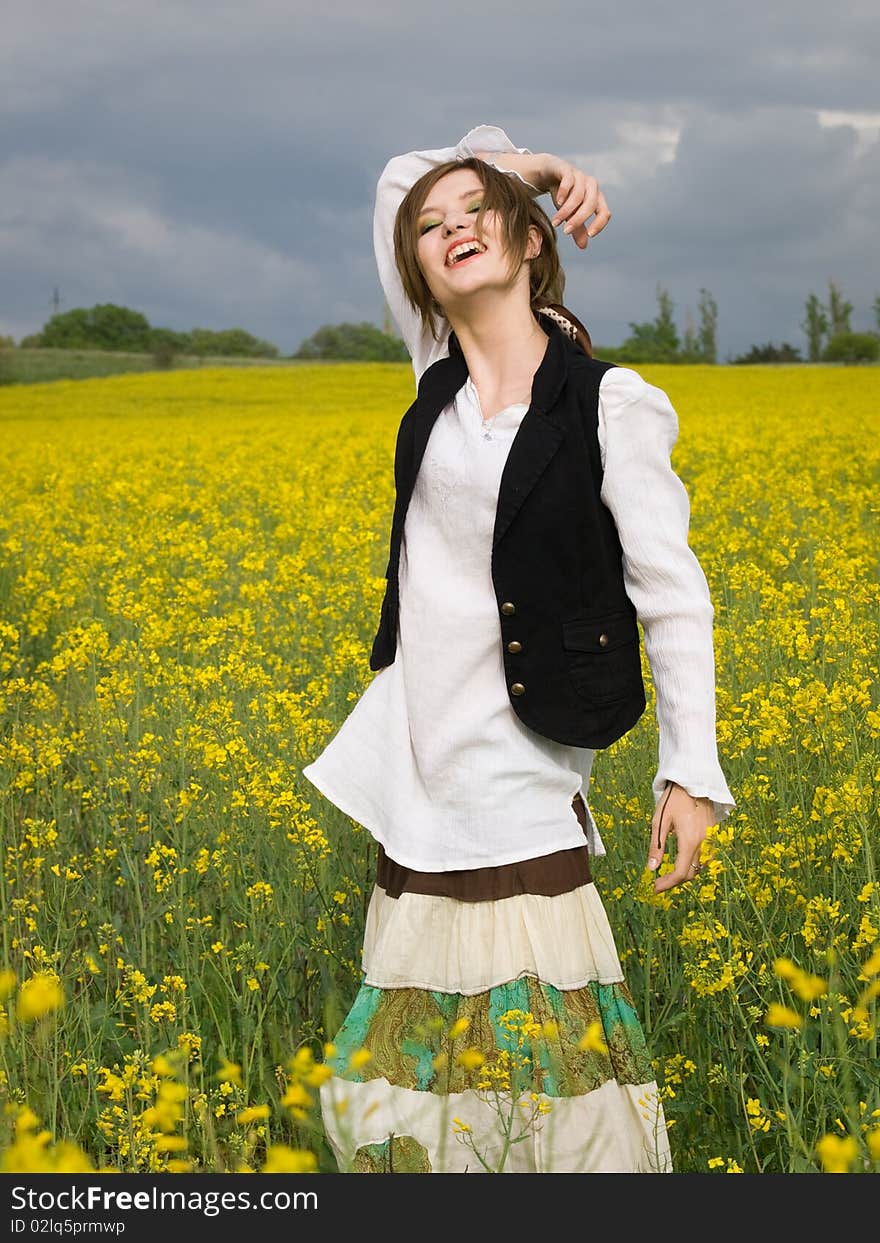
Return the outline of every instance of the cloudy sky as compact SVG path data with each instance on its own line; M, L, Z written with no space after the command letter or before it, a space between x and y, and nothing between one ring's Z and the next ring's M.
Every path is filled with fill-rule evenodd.
M383 319L383 298L371 246L375 184L387 159L400 152L453 145L477 123L499 124L517 146L559 154L598 178L614 217L585 253L560 234L568 302L599 344L621 342L631 322L655 317L657 283L670 290L680 331L705 286L719 303L719 360L768 340L806 347L800 321L810 291L825 299L831 278L853 305L853 329L875 328L871 304L880 290L877 232L880 215L880 20L875 0L737 2L632 0L446 1L341 0L321 5L289 0L3 0L0 62L0 332L20 338L44 325L57 287L61 310L113 301L143 311L151 323L180 329L242 326L290 353L323 323Z

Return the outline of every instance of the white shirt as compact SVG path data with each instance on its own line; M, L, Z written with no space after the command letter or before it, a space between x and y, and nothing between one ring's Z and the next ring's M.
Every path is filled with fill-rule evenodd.
M511 405L492 419L490 440L484 440L478 393L469 377L433 426L405 520L399 570L399 629L395 661L378 672L333 739L303 773L336 806L371 832L396 862L425 872L495 866L584 844L584 836L570 803L576 791L587 797L594 752L547 739L524 726L510 704L503 664L500 624L489 565L501 471L527 405ZM652 784L655 806L670 779L696 795L709 795L719 823L735 805L717 758L712 626L714 614L704 573L688 544L689 498L669 461L678 433L678 418L666 394L626 367L612 367L601 378L599 406L599 438L604 474L601 496L614 517L621 540L625 588L637 611L656 692L660 759ZM478 126L454 148L412 153L391 159L378 182L373 238L380 279L412 358L416 377L448 351L448 326L435 343L405 299L393 256L393 225L398 206L414 181L434 165L478 151L521 151L495 126ZM588 805L588 849L597 856L606 853Z

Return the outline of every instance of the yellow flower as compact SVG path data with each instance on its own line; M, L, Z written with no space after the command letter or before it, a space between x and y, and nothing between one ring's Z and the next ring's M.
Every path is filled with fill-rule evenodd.
M880 1127L875 1127L867 1132L866 1137L866 1141L869 1153L873 1161L880 1161Z
M349 1068L355 1070L360 1069L372 1060L372 1054L367 1048L361 1048L352 1053L349 1059Z
M216 1074L216 1078L222 1083L233 1083L237 1086L241 1086L241 1065L225 1059L221 1068Z
M307 1046L303 1046L298 1049L293 1057L288 1060L288 1067L296 1076L300 1076L310 1073L314 1066L314 1056L311 1049Z
M873 952L862 968L862 976L867 978L880 973L880 945L878 945Z
M334 1072L333 1068L325 1063L314 1065L312 1070L302 1076L303 1080L310 1086L315 1087L319 1087L333 1076Z
M578 1050L595 1052L604 1055L608 1054L608 1047L602 1037L602 1023L598 1020L594 1020L589 1026L578 1042Z
M452 1119L454 1124L453 1131L457 1134L464 1134L471 1131L471 1127L456 1116Z
M449 1030L448 1035L450 1040L454 1040L469 1029L470 1023L469 1017L459 1017L452 1025Z
M477 1049L472 1047L463 1050L456 1055L456 1063L460 1065L466 1070L474 1070L482 1066L485 1060L484 1055Z
M64 1005L64 994L58 977L52 972L39 972L22 983L17 1000L17 1014L20 1019L27 1020L39 1018L50 1012L60 1008Z
M314 1153L307 1150L293 1149L285 1145L269 1145L267 1148L266 1161L263 1167L263 1173L289 1173L302 1174L315 1173L317 1169L317 1159Z
M14 991L16 983L16 975L14 971L10 969L5 969L0 972L0 1001L5 1000Z
M252 1122L267 1119L270 1115L270 1107L266 1104L262 1104L243 1109L237 1115L236 1119L239 1125L247 1125Z
M308 1108L314 1103L313 1097L301 1083L297 1082L289 1085L281 1103L287 1107Z
M803 1000L810 1001L827 994L827 982L819 977L799 969L789 958L777 958L774 962L774 971L777 976L788 981L794 991Z
M854 1137L848 1135L843 1138L830 1134L826 1134L816 1143L816 1150L825 1173L847 1173L858 1154L858 1144Z
M793 1010L778 1003L771 1003L768 1008L765 1021L770 1027L776 1027L797 1029L803 1025L803 1019Z
M828 988L828 983L819 976L802 971L792 983L792 989L802 1000L811 1001L827 994Z
M176 1072L176 1068L173 1062L164 1054L160 1053L154 1057L151 1064L151 1068L155 1074L162 1076L173 1076Z

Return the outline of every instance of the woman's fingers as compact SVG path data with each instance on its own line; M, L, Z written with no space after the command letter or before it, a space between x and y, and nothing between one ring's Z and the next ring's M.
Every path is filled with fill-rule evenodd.
M674 826L674 820L667 806L671 791L668 787L661 799L658 803L652 816L651 835L651 841L649 851L648 868L652 870L659 870L665 851L667 838L670 831Z
M561 177L555 196L559 208L552 219L554 227L565 221L563 232L571 235L576 244L582 249L586 248L588 241L603 229L611 218L611 213L595 178L587 176L578 170L573 168ZM589 226L585 222L595 217Z
M654 892L659 893L694 879L701 867L700 860L702 845L706 837L708 823L712 818L712 803L706 796L698 801L669 781L665 791L657 804L652 819L648 869L659 871L665 853L668 835L673 832L677 842L676 857L672 869L662 877L658 876L654 883Z
M678 852L673 870L656 880L654 884L654 893L660 893L692 879L697 875L700 867L700 847L698 846L695 852L681 847Z
M611 218L611 214L604 196L601 191L598 191L597 201L597 205L595 209L595 219L589 227L589 235L592 237L603 230Z

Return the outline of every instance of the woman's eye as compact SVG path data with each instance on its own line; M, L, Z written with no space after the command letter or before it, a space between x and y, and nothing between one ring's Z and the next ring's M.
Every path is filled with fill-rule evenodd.
M423 225L423 227L418 231L420 236L424 234L437 226L437 222ZM468 212L478 212L481 205L479 201L468 208Z

